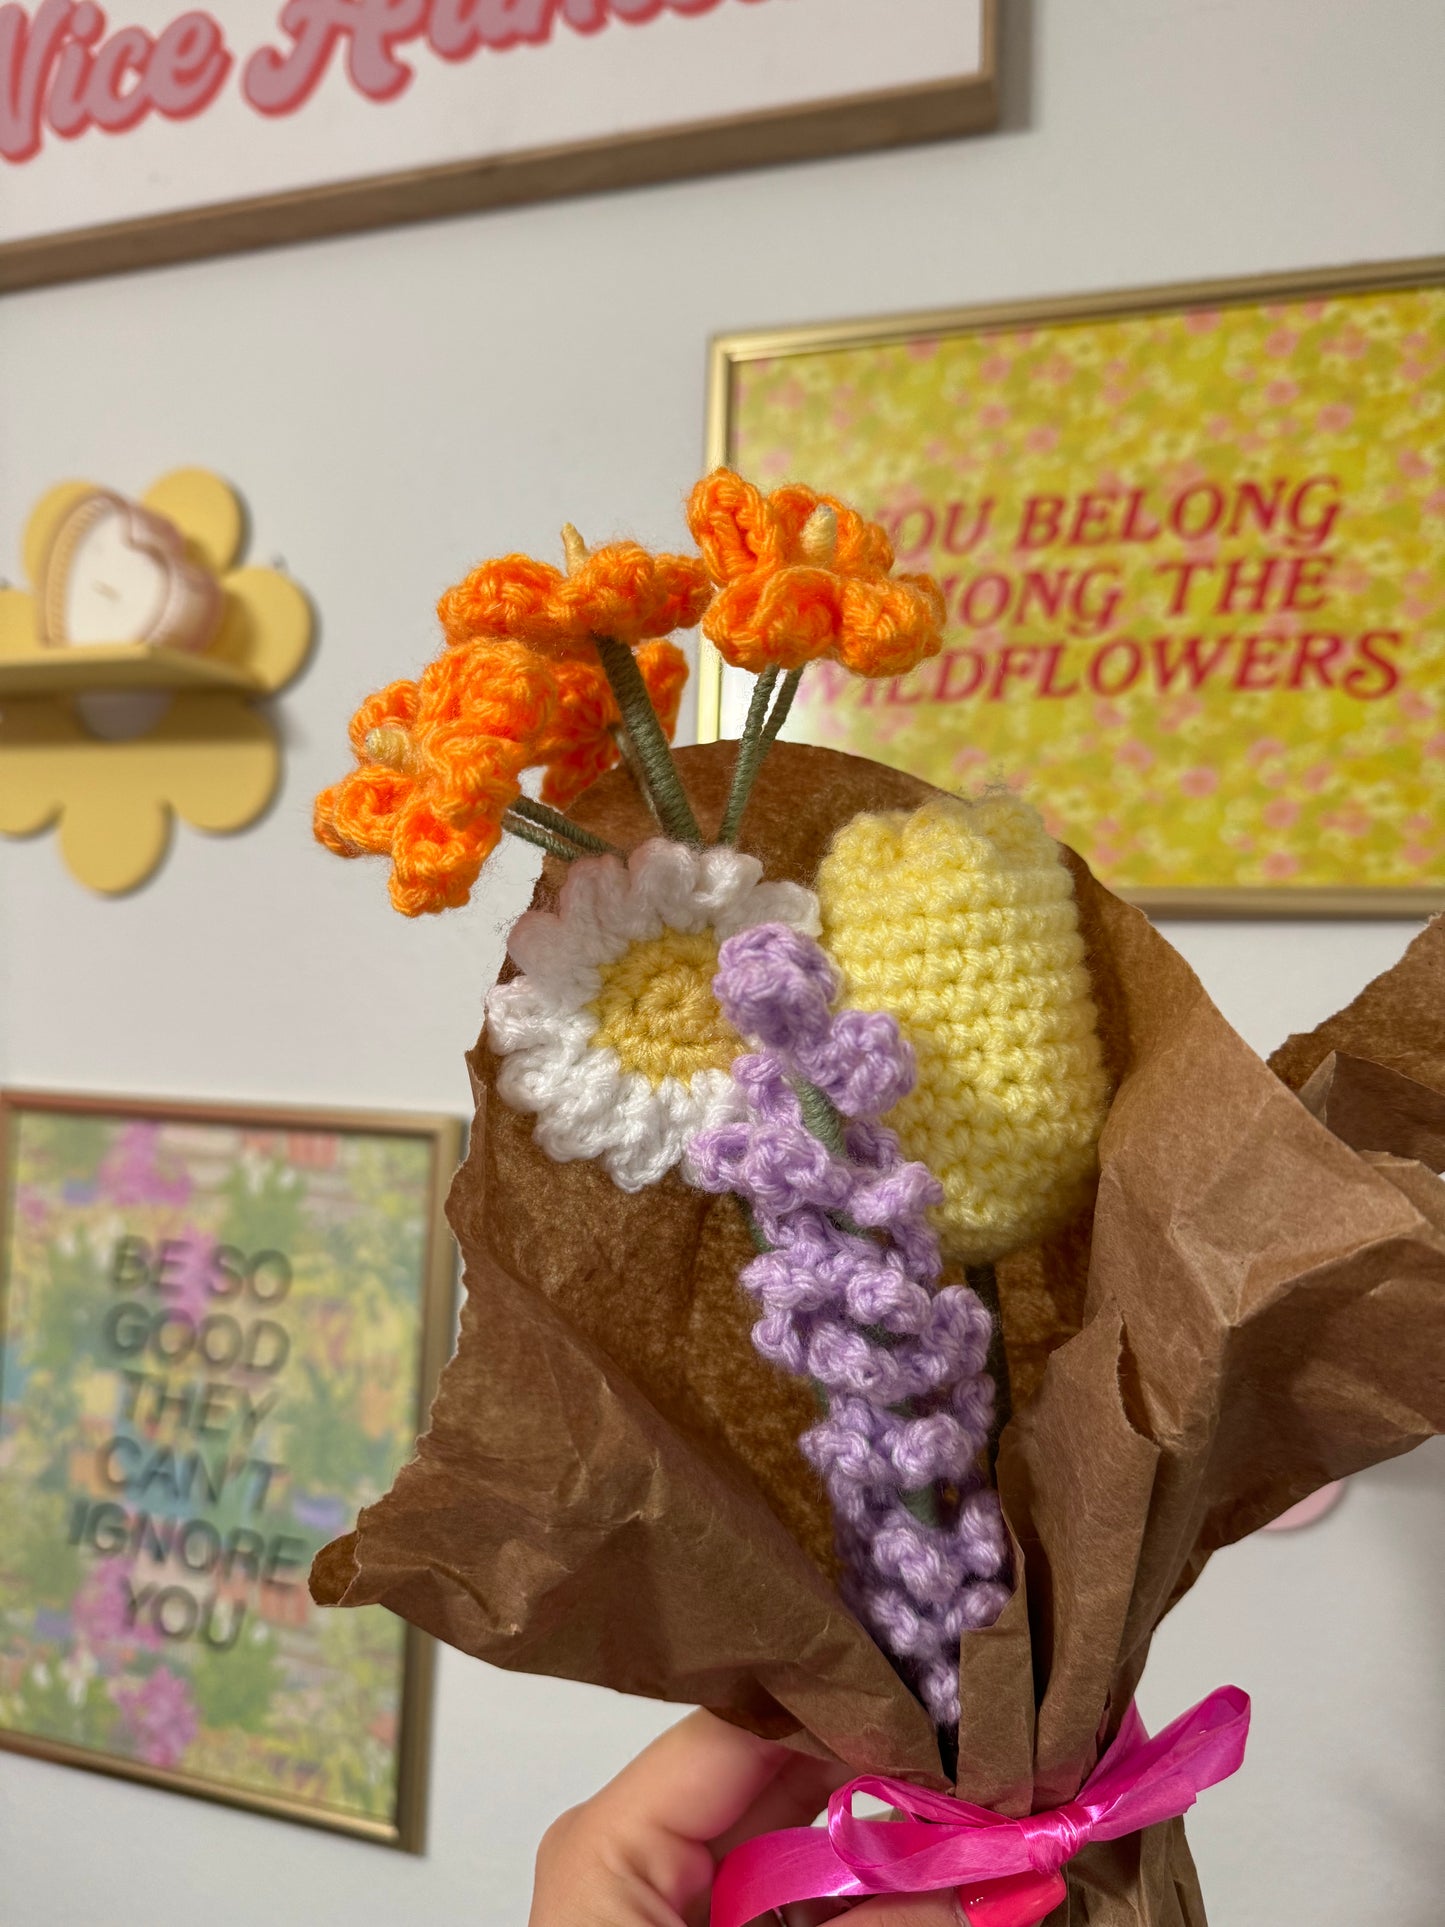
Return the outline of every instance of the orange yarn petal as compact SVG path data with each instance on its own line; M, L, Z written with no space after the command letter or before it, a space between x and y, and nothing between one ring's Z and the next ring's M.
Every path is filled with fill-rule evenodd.
M728 470L716 470L697 485L689 501L688 522L719 592L704 617L703 631L728 663L757 673L771 664L794 670L822 656L832 656L855 673L876 676L903 674L942 646L943 598L930 577L894 577L894 550L885 530L836 498L793 483L765 495Z
M412 680L398 680L366 698L354 714L349 725L349 739L358 757L363 756L365 739L372 729L394 723L409 727L415 718L419 686Z
M541 788L541 801L564 811L587 789L618 762L620 756L614 741L606 736L595 738L592 743L559 755L548 765Z
M895 557L892 541L881 524L868 521L856 511L836 502L830 497L825 499L837 514L836 568L845 575L887 577L894 570Z
M499 647L513 641L555 657L591 653L594 637L608 637L632 646L696 624L712 593L707 571L696 558L667 554L655 555L635 542L619 542L596 549L570 575L520 554L483 564L442 596L437 607L448 643Z
M837 651L839 661L855 673L870 677L903 675L940 648L941 597L925 577L929 594L900 577L882 583L855 579L847 585Z
M559 569L519 553L482 563L460 583L443 593L436 608L448 643L463 643L485 638L528 640L546 643L551 624L551 602L558 584L564 579Z
M788 670L800 668L833 650L839 635L842 595L840 579L822 570L795 568L767 574L760 571L722 590L709 611L703 630L728 662L756 674L772 664Z
M521 793L520 775L533 759L532 745L477 735L468 722L438 726L425 737L428 781L425 794L436 816L458 827L469 828L484 820L495 824L500 835L501 818Z
M389 888L392 903L403 915L414 916L459 907L467 901L485 860L500 839L500 825L487 821L462 831L438 817L423 798L415 798L402 810L393 849L393 868Z
M410 779L400 773L372 766L362 766L320 794L314 802L313 828L316 838L335 853L344 857L390 854L395 823L410 788Z
M771 524L762 492L727 468L718 468L700 480L693 489L687 507L688 525L710 575L717 584L727 584L754 570L762 559Z
M597 548L558 588L554 598L558 627L579 641L593 637L607 637L635 647L641 642L696 624L710 597L712 585L700 560L678 555L652 553L635 542L620 542Z
M650 698L667 737L671 741L676 731L683 692L689 675L688 659L683 650L671 641L654 639L636 650L636 660Z
M445 651L424 670L419 687L417 723L422 730L449 723L463 723L476 735L530 743L547 727L558 704L556 665L515 640L462 644Z

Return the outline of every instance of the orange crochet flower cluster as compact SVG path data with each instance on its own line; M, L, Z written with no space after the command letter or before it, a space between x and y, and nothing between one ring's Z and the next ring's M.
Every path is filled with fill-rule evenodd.
M464 904L520 795L523 771L542 767L544 802L562 809L618 760L619 709L592 638L602 636L630 643L649 697L668 739L674 734L688 670L682 650L662 637L670 627L694 624L710 590L702 564L681 557L652 556L635 544L619 543L587 555L578 542L569 574L519 555L485 564L442 597L439 607L448 646L416 682L397 681L363 703L349 730L359 767L316 798L314 826L317 839L341 856L386 855L392 858L391 901L408 916Z
M525 642L555 657L588 653L596 638L605 637L633 646L696 625L712 593L707 573L698 558L651 553L634 542L616 542L589 553L571 527L563 532L568 551L568 572L517 553L482 564L441 598L437 610L449 643L464 644L478 637L505 637Z
M724 468L696 485L687 514L701 557L651 553L635 542L615 542L590 553L574 529L565 529L566 571L517 553L484 563L443 595L437 607L447 646L416 682L396 682L363 704L350 728L358 767L316 800L315 835L341 855L383 854L392 857L391 901L408 916L460 905L506 828L566 857L606 847L558 814L619 759L624 743L640 788L667 835L696 844L702 836L666 746L675 730L688 665L668 634L698 623L730 664L767 675L759 683L718 836L733 841L762 757L786 715L798 678L793 672L769 708L775 676L827 655L867 677L900 675L940 648L943 599L931 577L893 574L894 552L885 531L832 497L795 485L765 494ZM523 798L520 779L528 767L544 770L541 804Z
M718 592L703 618L703 631L727 662L756 674L772 665L793 671L826 655L866 678L900 675L939 651L945 610L942 594L931 576L893 574L894 552L886 532L834 498L795 484L765 494L727 469L717 469L697 484L688 503L688 522Z
M546 664L522 646L510 643L488 652L448 652L429 664L419 681L398 680L366 700L352 718L349 734L359 767L315 799L314 828L317 839L340 856L386 855L392 858L391 901L408 916L464 904L484 862L501 838L503 815L520 793L520 774L534 759L534 743L556 714L556 695Z

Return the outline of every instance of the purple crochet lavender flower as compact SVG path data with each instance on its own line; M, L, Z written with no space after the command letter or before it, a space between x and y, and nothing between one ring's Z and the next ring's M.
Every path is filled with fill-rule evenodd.
M984 1484L977 1465L993 1416L994 1388L985 1368L991 1321L967 1287L935 1288L942 1262L926 1214L942 1190L924 1166L903 1159L895 1136L875 1120L912 1088L913 1053L888 1015L830 1010L839 981L819 946L790 927L764 924L729 939L721 948L714 991L733 1028L767 1046L733 1065L749 1106L747 1118L701 1133L689 1147L689 1174L702 1189L741 1196L766 1247L741 1276L760 1313L753 1335L759 1353L789 1373L811 1379L826 1414L799 1442L831 1497L847 1602L908 1676L940 1727L958 1724L957 1653L963 1631L993 1623L1007 1598L1007 1545L996 1496Z

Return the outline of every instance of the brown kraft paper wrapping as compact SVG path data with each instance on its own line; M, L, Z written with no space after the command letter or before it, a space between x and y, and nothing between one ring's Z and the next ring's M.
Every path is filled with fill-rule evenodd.
M1017 1592L994 1628L964 1637L958 1793L1013 1813L1061 1802L1078 1790L1129 1704L1155 1627L1217 1549L1252 1531L1324 1483L1404 1451L1445 1427L1445 1188L1431 1172L1445 1162L1445 919L1428 927L1398 965L1313 1035L1292 1037L1269 1068L1233 1032L1165 938L1070 858L1116 1095L1103 1134L1094 1211L1001 1268L1004 1326L1018 1405L999 1452L999 1487L1018 1553ZM318 1555L311 1586L322 1604L382 1604L464 1651L493 1663L707 1707L753 1730L836 1755L851 1768L945 1784L929 1719L834 1591L826 1501L794 1443L812 1416L806 1391L763 1366L751 1349L749 1307L735 1280L751 1249L733 1202L692 1193L676 1177L629 1197L591 1163L556 1164L533 1147L530 1121L495 1101L489 1051L471 1053L477 1124L448 1209L466 1264L461 1336L414 1459L351 1533ZM934 792L902 773L823 749L778 743L758 780L741 839L773 874L809 883L832 832L857 811L914 807ZM1198 1927L1206 1918L1180 1821L1079 1855L1054 1927ZM652 832L627 777L605 777L573 810L578 820L627 848ZM720 817L734 746L717 743L678 752L683 776L705 828ZM534 900L551 903L561 875L549 861Z

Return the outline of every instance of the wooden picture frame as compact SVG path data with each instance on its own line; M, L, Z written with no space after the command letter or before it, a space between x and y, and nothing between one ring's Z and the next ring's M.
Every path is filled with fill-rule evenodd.
M942 665L962 641L993 662L946 748L922 751L903 714L940 708L929 686L953 703L973 672L972 661L945 692L936 663L891 686L852 684L828 723L802 694L784 733L892 761L952 788L1039 768L1037 797L1057 834L1078 846L1113 890L1154 913L1200 917L1423 917L1445 908L1445 726L1445 495L1428 456L1429 424L1445 414L1445 256L978 306L718 336L710 348L706 433L708 463L734 465L763 487L795 479L838 494L891 527L902 570L927 570L942 580L950 601ZM1000 579L987 598L997 602L1023 529L1019 506L1063 498L1061 529L1081 544L1028 551L1024 559L1118 566L1131 619L1122 533L1132 490L1139 490L1136 543L1172 505L1160 491L1193 463L1201 480L1189 509L1201 523L1221 495L1217 567L1234 570L1242 606L1272 550L1248 543L1271 512L1286 527L1292 478L1339 469L1334 574L1311 562L1279 643L1258 641L1234 701L1239 756L1258 746L1249 733L1269 654L1293 676L1291 649L1305 649L1305 693L1355 657L1306 640L1297 615L1314 609L1389 666L1360 662L1358 710L1319 742L1357 744L1347 724L1372 729L1370 810L1334 807L1324 751L1303 771L1312 714L1263 774L1274 786L1270 880L1250 874L1243 830L1236 861L1175 881L1108 848L1126 838L1091 836L1092 794L1130 780L1118 752L1163 765L1161 746L1105 722L1087 749L1092 775L1079 775L1057 749L1043 755L1020 706L1021 656L998 667L999 650L1037 652L1053 647L1041 585L1023 623L980 604L971 636L962 600L986 571L968 574L968 512L942 517L938 487L997 507L998 549L977 549ZM1207 807L1215 774L1203 750L1187 783L1157 784L1149 823L1178 821L1201 848L1231 820ZM698 740L736 734L749 680L700 643ZM1155 610L1133 627L1134 648L1174 669L1174 632ZM975 753L963 740L1002 677L990 724L1011 704L1016 719ZM1034 393L1043 356L1055 388L1035 415L1009 412L1008 383ZM1130 470L1127 428L1138 421L1172 455ZM1201 557L1192 586L1208 587L1203 554L1189 522L1160 567ZM952 418L930 387L929 369L969 400ZM1231 405L1248 417L1237 468L1229 470ZM1086 392L1095 427L1083 431L1069 409ZM1381 527L1395 544L1387 571L1378 566ZM1055 624L1072 661L1086 640ZM1302 538L1282 545L1285 557L1320 553ZM1331 876L1310 875L1308 837ZM1118 649L1113 674L1122 681L1135 657ZM1093 638L1106 646L1128 626L1122 621ZM1207 420L1189 383L1214 398ZM1185 626L1218 636L1186 607ZM1238 543L1227 538L1229 516L1240 518ZM825 663L809 679L843 675Z
M385 1614L321 1613L305 1592L310 1556L388 1484L424 1423L453 1335L456 1257L441 1207L463 1143L460 1123L443 1117L0 1091L0 1505L9 1525L0 1553L0 1748L420 1853L424 1842L434 1656L429 1638ZM296 1233L257 1250L246 1225ZM335 1465L349 1452L348 1473L336 1490ZM326 1656L333 1624L343 1652Z
M7 239L0 222L0 292L547 200L970 135L998 124L998 0L967 0L977 11L977 49L931 63L925 76L897 85L855 88L694 119L670 105L641 124L599 137L538 139L527 108L528 136L491 150L483 136L472 136L462 157L420 165L356 166L346 176L262 191L236 191L196 204L97 219L85 212L86 183L70 154L59 157L77 178L60 196L74 211L47 231ZM347 97L343 106L372 116L357 152L385 154L392 100L437 82L439 63L420 39L425 21L400 40L388 34L381 59L394 69L398 85L377 82L365 103ZM664 5L693 16L735 6L727 0L633 0L607 20L608 0L572 0L585 9L602 9L603 33L580 28L588 40L646 39ZM208 99L186 125L167 127L154 113L138 130L154 144L158 167L179 169L184 138L213 111ZM507 64L546 57L546 44L561 34L563 19L550 16L547 30L470 63L510 76ZM217 96L227 107L247 64L239 39ZM773 31L779 9L754 5L735 9ZM48 164L44 123L22 165ZM268 132L264 120L232 114L234 133ZM339 89L340 53L319 80ZM533 8L564 6L569 0L533 0ZM248 0L223 0L226 6L248 13ZM86 128L75 145L97 139L96 128ZM685 35L674 32L671 43L687 54ZM304 114L312 88L297 94ZM869 77L869 61L859 57L859 75ZM605 75L593 85L606 97ZM268 117L295 111L270 107Z

